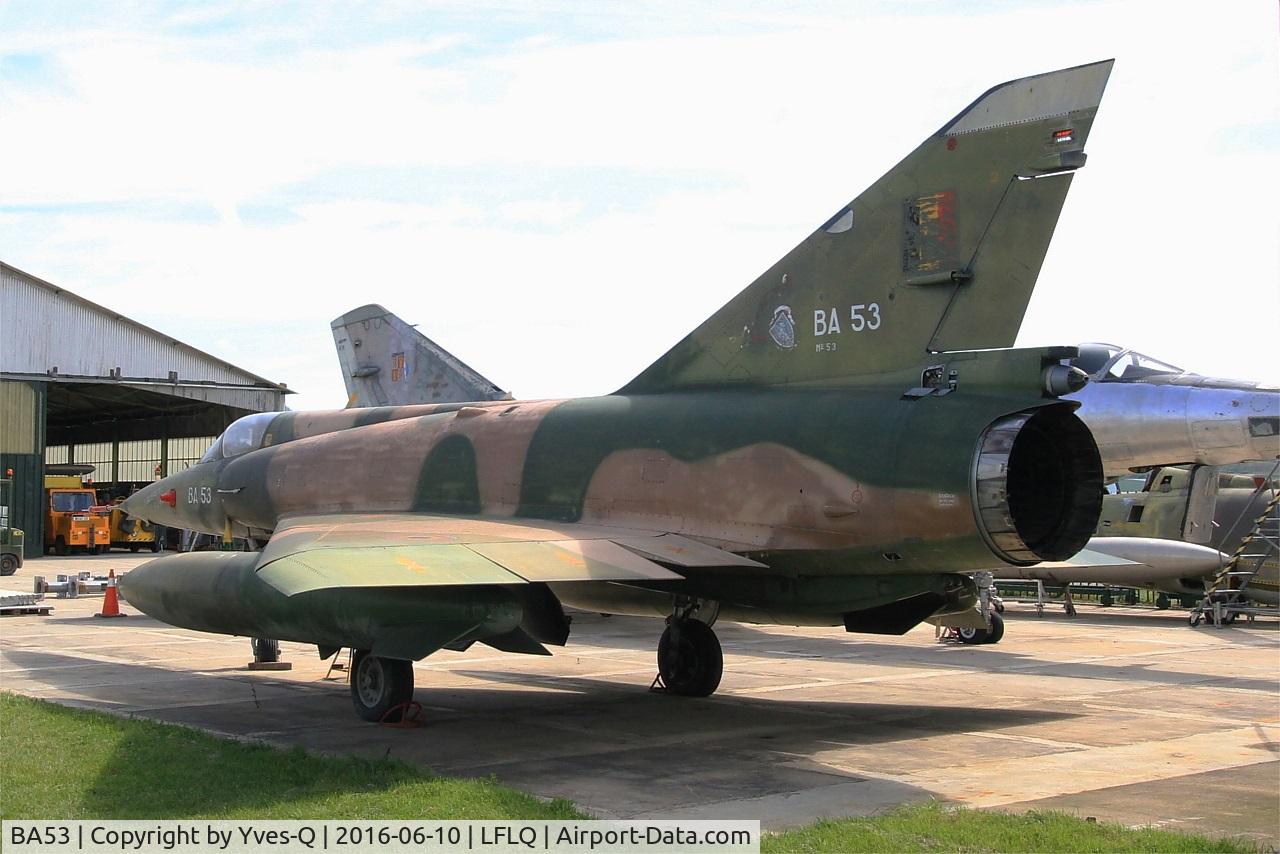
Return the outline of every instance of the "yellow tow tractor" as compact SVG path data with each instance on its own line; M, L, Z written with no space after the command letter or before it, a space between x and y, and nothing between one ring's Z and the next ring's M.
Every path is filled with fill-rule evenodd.
M112 505L102 508L108 515L110 526L110 546L114 548L126 548L131 552L137 552L145 548L153 552L161 551L161 543L157 537L155 527L149 522L129 516L118 506L124 499L118 497Z
M65 555L76 549L95 554L101 553L110 547L111 536L108 517L92 511L97 502L94 489L78 484L79 478L71 476L45 475L47 504L44 544L46 553ZM76 482L75 486L67 485L67 481Z

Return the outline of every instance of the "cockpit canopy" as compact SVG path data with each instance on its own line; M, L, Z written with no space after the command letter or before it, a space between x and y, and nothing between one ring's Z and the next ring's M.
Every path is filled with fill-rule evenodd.
M200 459L202 463L239 456L262 447L268 426L281 413L275 412L263 412L245 416L232 423L204 454Z
M1079 346L1079 354L1070 364L1086 372L1093 381L1108 382L1121 382L1140 381L1156 375L1179 375L1187 372L1182 369L1129 349L1105 343L1086 343Z

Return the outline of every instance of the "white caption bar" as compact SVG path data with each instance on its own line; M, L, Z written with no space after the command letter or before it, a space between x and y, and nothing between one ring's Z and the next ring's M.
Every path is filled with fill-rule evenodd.
M479 852L486 854L527 854L531 852L671 854L678 852L705 852L711 854L759 854L760 821L354 821L332 820L300 821L256 820L74 821L32 821L4 820L2 848L11 854L64 854L83 851L92 854L213 854L217 852L271 852L275 854L306 854L376 850L393 854L416 852Z

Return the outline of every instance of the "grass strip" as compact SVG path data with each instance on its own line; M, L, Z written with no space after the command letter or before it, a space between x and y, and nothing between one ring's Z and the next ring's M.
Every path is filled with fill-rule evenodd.
M442 778L400 761L312 755L300 748L285 750L224 739L188 728L73 709L0 692L0 818L84 819L249 818L274 819L331 818L454 820L467 819L575 819L587 817L566 800L547 802L487 780Z
M1010 852L1244 852L1256 854L1258 848L1232 840L1217 839L1158 829L1131 829L1118 824L1088 821L1062 812L1031 812L1016 814L993 811L949 808L935 801L903 807L878 816L827 821L764 838L761 854L807 854L811 852Z

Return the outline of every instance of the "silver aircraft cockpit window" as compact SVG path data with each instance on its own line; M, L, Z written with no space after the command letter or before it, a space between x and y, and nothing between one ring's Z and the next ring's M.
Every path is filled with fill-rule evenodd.
M1108 366L1106 375L1103 379L1113 381L1138 381L1161 375L1177 375L1185 373L1182 369L1129 349L1123 353Z
M268 427L273 419L281 413L275 412L263 412L242 417L231 424L215 441L198 461L202 463L238 456L261 447Z
M269 425L279 413L275 412L263 412L242 417L230 425L219 440L222 456L226 458L232 458L260 448Z
M220 459L222 458L222 438L220 435L200 458L199 463L205 463Z

